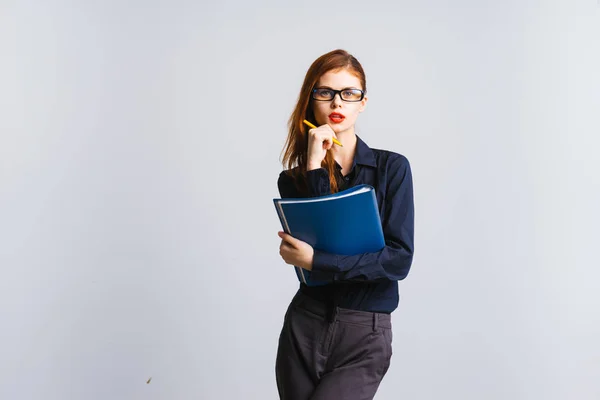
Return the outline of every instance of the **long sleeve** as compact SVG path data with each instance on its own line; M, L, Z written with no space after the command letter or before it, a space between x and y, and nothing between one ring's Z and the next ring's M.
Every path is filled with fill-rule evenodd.
M389 280L402 280L407 276L412 263L414 246L414 210L412 176L410 162L403 156L399 156L391 161L388 172L385 213L382 222L383 231L386 245L381 251L350 256L328 253L315 249L311 277L316 280L323 281L339 281L343 280L362 281Z
M307 176L306 174L308 195L307 196L300 194L295 185L293 178L287 175L286 171L282 171L280 174L277 182L279 191L282 198L314 197L331 194L331 190L330 186L329 177L327 170L323 168L307 171Z

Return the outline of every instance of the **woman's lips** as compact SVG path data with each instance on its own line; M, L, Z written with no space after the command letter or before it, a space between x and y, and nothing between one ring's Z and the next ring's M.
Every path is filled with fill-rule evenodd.
M330 122L331 121L335 123L339 123L342 122L345 118L343 115L339 114L338 114L333 113L329 115Z

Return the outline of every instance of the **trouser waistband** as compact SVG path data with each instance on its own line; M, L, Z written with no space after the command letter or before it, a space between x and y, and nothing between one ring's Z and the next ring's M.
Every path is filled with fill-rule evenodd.
M331 322L338 321L370 326L375 330L379 327L391 329L391 315L387 313L372 312L342 308L335 305L330 305L314 299L304 294L299 291L295 296L292 302L295 307L300 307L318 316Z

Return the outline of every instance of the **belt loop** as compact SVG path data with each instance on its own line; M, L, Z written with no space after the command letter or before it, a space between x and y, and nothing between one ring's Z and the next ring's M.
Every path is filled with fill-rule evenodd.
M338 311L338 298L339 294L337 289L335 289L335 291L332 296L329 300L328 309L327 316L328 314L328 322L332 323L336 320Z
M378 328L378 322L379 314L375 312L373 314L373 331L376 332Z
M336 319L338 311L338 309L336 305L335 304L331 304L328 308L326 313L327 315L327 320L329 323L333 323Z

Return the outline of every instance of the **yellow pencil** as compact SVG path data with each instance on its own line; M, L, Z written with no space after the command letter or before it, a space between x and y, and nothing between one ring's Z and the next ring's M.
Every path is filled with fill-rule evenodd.
M304 121L303 119L304 124L306 124L308 126L313 129L317 128L317 127L305 119ZM342 143L340 142L336 138L332 138L333 142L338 145L342 147L343 147Z

